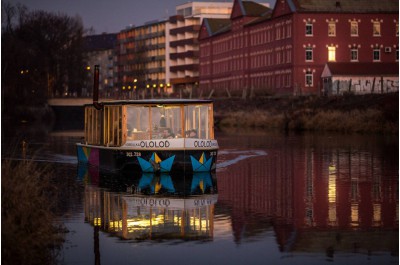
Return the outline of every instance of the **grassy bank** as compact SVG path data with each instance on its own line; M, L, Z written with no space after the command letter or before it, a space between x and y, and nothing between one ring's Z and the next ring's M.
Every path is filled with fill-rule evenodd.
M309 131L330 131L351 133L355 132L360 133L389 133L393 134L398 133L398 123L399 115L398 104L399 102L398 93L392 94L355 96L351 95L339 97L309 97L275 98L236 99L214 100L217 126L224 127L245 127L286 130Z
M51 183L52 172L49 168L41 166L31 161L13 161L4 159L2 162L2 185L1 189L2 211L2 256L1 260L2 264L54 264L56 251L61 245L63 241L63 235L61 232L60 226L56 224L54 215L52 209L56 194L55 186Z

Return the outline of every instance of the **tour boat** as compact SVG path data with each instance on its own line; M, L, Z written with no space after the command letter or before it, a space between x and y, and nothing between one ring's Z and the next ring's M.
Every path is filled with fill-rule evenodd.
M150 173L164 173L173 171L196 172L210 172L215 170L217 158L218 144L214 137L213 104L212 100L190 99L160 99L138 100L121 100L98 102L98 85L99 69L96 65L95 72L93 95L93 104L85 104L84 137L82 142L77 144L78 163L84 163L108 170L132 170Z
M100 107L96 106L96 102L84 106L85 110L84 139L81 143L77 143L78 162L88 164L109 170L138 170L149 173L158 172L162 173L174 171L197 172L213 171L216 167L218 144L214 137L213 104L211 100L183 99L152 99L150 100L123 100L103 102Z

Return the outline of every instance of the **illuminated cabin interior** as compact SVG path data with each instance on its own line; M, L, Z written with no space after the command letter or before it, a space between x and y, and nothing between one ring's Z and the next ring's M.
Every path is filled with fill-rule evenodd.
M160 104L161 103L136 104L133 102L125 102L105 104L103 110L97 110L94 106L90 105L85 106L85 124L84 134L86 143L92 145L100 145L114 147L123 146L127 141L178 138L189 138L214 139L213 114L213 108L212 103L208 101L204 103L190 103Z

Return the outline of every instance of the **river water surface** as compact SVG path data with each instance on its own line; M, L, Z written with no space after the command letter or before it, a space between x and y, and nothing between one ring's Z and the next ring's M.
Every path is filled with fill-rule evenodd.
M30 147L41 146L34 158L39 161L57 164L57 177L64 184L59 203L61 219L69 231L59 257L60 264L216 264L398 264L399 239L398 234L398 161L398 136L309 134L288 134L251 131L247 132L220 132L216 134L220 147L216 174L180 175L112 174L77 165L74 143L79 141L79 136L53 134L45 140L31 140Z

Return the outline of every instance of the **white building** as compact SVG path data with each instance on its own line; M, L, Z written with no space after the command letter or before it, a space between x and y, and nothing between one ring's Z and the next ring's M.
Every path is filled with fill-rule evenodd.
M172 89L176 92L186 92L190 94L198 87L199 77L199 54L198 35L203 18L229 18L232 8L233 3L221 2L189 2L176 7L176 15L169 18L167 25L166 44L166 81L172 85Z

